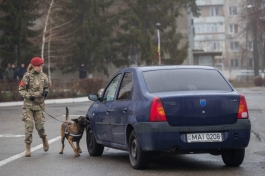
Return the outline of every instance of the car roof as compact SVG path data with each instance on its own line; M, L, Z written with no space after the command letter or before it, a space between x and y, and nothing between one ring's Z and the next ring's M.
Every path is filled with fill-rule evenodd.
M130 69L144 71L158 70L171 69L210 69L212 70L216 68L210 66L206 66L190 65L164 65L162 66L137 66L129 67L121 69L121 70L125 70L123 71Z

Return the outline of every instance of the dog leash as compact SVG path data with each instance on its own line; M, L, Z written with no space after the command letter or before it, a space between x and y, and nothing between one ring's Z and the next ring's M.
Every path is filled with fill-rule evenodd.
M55 120L59 121L60 122L65 122L60 120L59 120L49 114L45 111L43 109L40 104L39 105L45 114L46 114Z
M39 101L38 103L39 107L43 110L42 111L50 117L54 119L55 120L59 121L60 122L65 122L60 120L59 120L49 114L42 108L40 104L41 104ZM46 97L44 97L44 99L42 103L45 103L44 102Z

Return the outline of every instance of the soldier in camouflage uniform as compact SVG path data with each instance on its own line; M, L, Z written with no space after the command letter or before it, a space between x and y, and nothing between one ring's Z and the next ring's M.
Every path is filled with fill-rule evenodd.
M39 135L43 142L43 147L44 151L48 151L49 147L48 141L46 135L44 127L45 118L43 112L45 108L44 100L48 93L49 84L46 74L42 72L42 68L44 61L43 59L38 57L34 57L28 67L27 71L24 75L19 85L19 92L24 99L23 108L22 119L25 123L25 135L26 151L25 156L30 157L31 155L30 146L32 142L32 134L35 121L35 127Z

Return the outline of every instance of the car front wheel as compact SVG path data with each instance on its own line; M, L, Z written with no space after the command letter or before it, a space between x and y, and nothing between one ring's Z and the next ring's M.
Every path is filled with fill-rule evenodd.
M244 159L245 153L245 149L229 149L222 151L222 158L224 163L228 166L237 166L241 165Z
M140 170L143 169L147 169L149 165L150 161L150 153L146 152L145 152L142 150L140 145L135 131L133 130L130 135L129 142L129 156L130 162L133 168L136 169Z
M101 156L104 150L104 146L100 144L97 143L95 138L94 134L90 125L88 125L86 131L86 138L87 148L90 155L91 156Z

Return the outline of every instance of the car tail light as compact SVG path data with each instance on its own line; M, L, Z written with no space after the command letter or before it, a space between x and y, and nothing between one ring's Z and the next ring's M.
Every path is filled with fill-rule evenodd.
M239 105L238 114L237 118L241 119L244 118L242 119L247 119L249 118L247 104L244 96L242 95L240 95L240 100Z
M156 97L157 98L154 98L151 106L150 117L150 121L152 122L156 122L167 121L164 109L160 98Z

